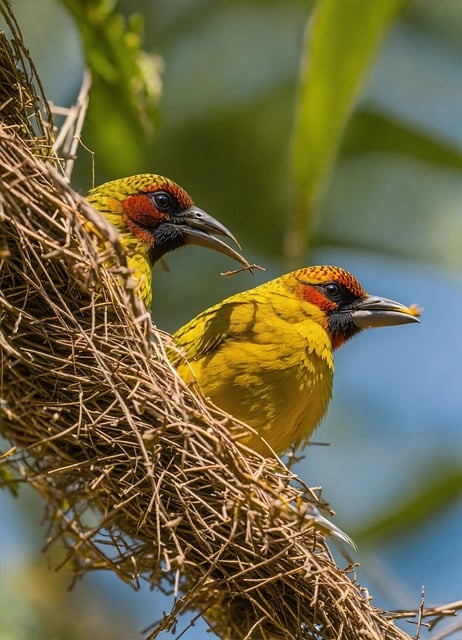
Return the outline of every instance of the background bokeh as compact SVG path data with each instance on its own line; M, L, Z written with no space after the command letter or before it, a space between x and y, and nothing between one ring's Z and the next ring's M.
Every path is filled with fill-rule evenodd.
M462 4L448 0L407 2L386 35L347 126L339 153L310 232L310 245L299 264L332 263L351 269L369 291L425 308L421 325L389 328L364 334L337 353L334 398L327 417L296 470L309 484L323 487L323 495L337 512L335 521L358 542L359 577L380 607L418 608L422 584L427 606L462 599L462 389L460 369L462 358L462 172ZM267 272L223 278L220 272L234 267L222 256L192 248L168 257L169 273L156 267L153 317L160 327L172 331L209 304L288 270L282 246L291 208L291 140L304 28L314 4L304 1L125 0L119 9L128 16L137 11L144 17L144 49L156 53L163 68L160 101L152 120L156 130L152 138L117 113L119 102L92 104L82 141L94 152L95 183L145 170L165 174L182 184L202 207L231 227L249 260L265 265ZM171 599L143 588L137 593L110 575L87 576L69 593L70 575L47 570L46 556L39 553L47 532L41 528L41 500L24 487L16 501L7 491L0 495L0 640L97 638L132 639L171 606ZM84 63L80 34L65 2L14 0L12 4L49 98L57 105L72 105L79 90ZM73 179L74 187L84 193L92 184L92 155L81 147ZM204 638L205 628L199 620L184 636L189 640Z

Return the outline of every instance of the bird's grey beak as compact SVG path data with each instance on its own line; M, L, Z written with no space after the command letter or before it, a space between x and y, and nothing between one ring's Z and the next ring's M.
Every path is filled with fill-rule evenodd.
M230 230L212 216L196 206L192 206L185 210L178 216L179 222L179 226L185 235L185 240L186 244L192 244L206 247L219 252L235 260L248 268L250 265L245 258L216 236L223 236L228 238L235 242L240 249L240 246L235 237Z
M398 325L416 322L420 322L418 318L419 313L418 309L411 307L407 307L395 301L371 295L368 295L358 303L352 313L353 320L357 327L363 329L368 328Z

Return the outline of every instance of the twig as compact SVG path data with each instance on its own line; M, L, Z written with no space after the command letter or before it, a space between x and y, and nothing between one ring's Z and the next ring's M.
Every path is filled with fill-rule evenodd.
M78 145L83 143L81 141L81 136L89 101L89 94L92 80L90 71L85 69L83 75L81 87L75 105L64 110L66 117L53 145L53 150L57 156L60 156L65 159L64 172L69 182L70 181L77 153ZM63 114L63 109L59 107L59 112ZM52 111L56 112L56 108L52 107Z

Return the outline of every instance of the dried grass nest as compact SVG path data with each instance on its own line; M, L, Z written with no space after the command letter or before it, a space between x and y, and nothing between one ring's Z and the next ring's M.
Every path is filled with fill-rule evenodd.
M394 623L392 615L373 606L365 590L358 585L350 570L337 567L327 547L324 523L315 510L316 495L278 461L251 456L229 436L226 424L231 419L190 393L172 369L164 353L169 338L153 326L150 317L130 288L130 276L115 231L67 184L52 148L50 115L39 111L45 100L36 96L38 81L10 11L2 0L0 6L14 39L1 35L0 66L0 373L0 433L13 445L0 459L17 477L31 484L45 498L49 545L58 541L67 549L66 562L71 563L77 576L94 569L108 569L136 587L141 578L157 588L174 590L176 597L173 610L150 629L149 637L155 638L161 630L173 628L179 614L188 609L203 615L218 637L229 639L410 639Z

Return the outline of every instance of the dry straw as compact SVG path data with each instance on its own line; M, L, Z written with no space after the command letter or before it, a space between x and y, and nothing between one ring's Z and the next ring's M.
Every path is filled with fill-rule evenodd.
M163 629L173 629L178 615L189 609L202 615L220 638L408 639L408 635L395 626L391 616L375 607L351 575L333 562L324 534L329 529L313 507L317 497L278 461L251 456L229 436L226 424L229 418L190 393L169 365L163 350L169 338L157 330L131 288L130 276L115 231L66 183L60 164L53 155L49 114L39 115L38 82L11 13L2 0L0 6L14 40L1 36L0 67L1 104L0 109L0 431L13 447L0 459L17 477L31 484L44 497L49 531L47 545L58 542L67 549L66 560L78 576L90 570L106 569L135 586L142 580L175 594L174 609L148 632L153 639Z

